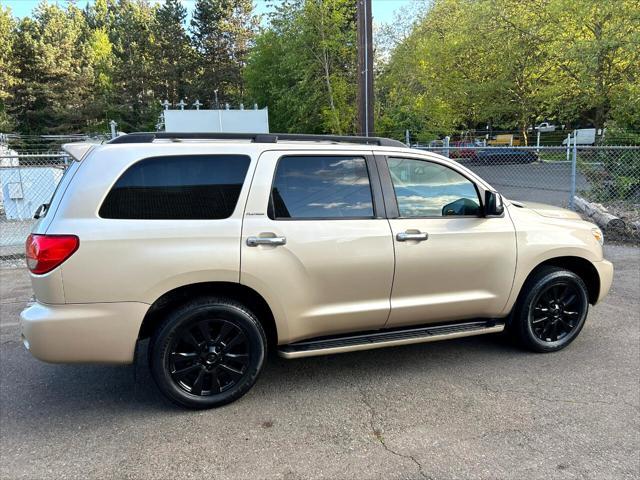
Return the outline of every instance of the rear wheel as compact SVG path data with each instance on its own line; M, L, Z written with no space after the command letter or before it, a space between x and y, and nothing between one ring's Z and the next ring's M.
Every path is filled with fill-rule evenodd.
M587 289L582 279L572 272L556 267L545 267L536 272L525 284L517 304L510 328L521 344L532 351L541 352L551 352L563 349L577 337L584 325L588 311L588 294Z
M228 299L214 298L203 298L191 302L172 313L154 334L150 344L149 361L152 375L160 390L173 402L188 408L211 408L229 403L241 397L253 386L264 365L266 350L266 337L261 325L254 315L242 305Z

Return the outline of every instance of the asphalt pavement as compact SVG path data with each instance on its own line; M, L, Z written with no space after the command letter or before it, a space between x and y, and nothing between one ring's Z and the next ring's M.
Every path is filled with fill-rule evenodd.
M603 303L592 309L582 334L568 349L551 355L521 352L500 335L296 360L271 359L255 387L243 399L221 409L197 412L182 410L166 402L156 390L144 363L135 366L49 365L32 358L19 341L18 314L32 295L25 270L0 270L0 479L136 478L252 478L296 479L317 478L444 479L623 479L640 477L640 249L626 246L607 246L607 255L617 266L612 292Z

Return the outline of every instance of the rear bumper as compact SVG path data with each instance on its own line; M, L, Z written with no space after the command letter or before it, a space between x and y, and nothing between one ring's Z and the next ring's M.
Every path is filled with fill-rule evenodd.
M51 305L35 303L21 312L21 327L23 343L33 356L43 361L55 363L131 363L134 358L135 347L142 321L150 305L134 302L114 303L72 304Z
M598 297L596 303L599 303L608 293L611 287L613 278L613 264L606 260L601 261L593 263L598 273L600 280L600 289Z

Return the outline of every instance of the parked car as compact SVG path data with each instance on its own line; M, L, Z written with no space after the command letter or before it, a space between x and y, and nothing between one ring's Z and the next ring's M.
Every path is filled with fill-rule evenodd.
M73 144L64 147L74 159L49 205L45 206L26 243L26 256L36 301L20 314L23 344L36 357L47 362L97 362L126 364L135 361L138 342L149 338L148 357L151 373L161 392L178 405L193 408L216 407L239 399L259 378L269 349L289 359L511 331L523 347L538 352L557 352L573 342L585 324L589 304L596 304L610 291L613 265L603 258L603 232L573 212L554 207L506 200L472 171L440 155L406 148L398 141L377 138L260 134L193 134L152 133L123 135L103 145Z
M478 161L484 164L500 164L523 163L532 163L540 160L535 150L530 150L510 148L504 148L494 148L477 151L475 158Z
M455 141L450 143L449 158L464 159L475 159L478 146L474 142L462 141Z
M556 125L554 125L548 122L543 122L538 125L534 127L530 127L529 126L528 131L532 131L534 130L539 131L543 133L549 132L553 132L557 129Z

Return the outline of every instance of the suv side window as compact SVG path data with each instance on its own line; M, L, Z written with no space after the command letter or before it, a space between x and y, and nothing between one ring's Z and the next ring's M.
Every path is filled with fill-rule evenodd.
M443 165L422 160L401 158L387 158L388 165L396 196L400 217L433 217L456 216L479 216L481 212L479 197L474 183L454 170Z
M146 158L129 167L116 182L100 208L99 215L104 218L121 219L226 219L233 213L250 163L250 157L242 155L180 155Z
M269 205L269 217L273 219L325 219L348 218L374 218L372 194L366 162L363 157L340 156L287 156L280 159L276 168Z

